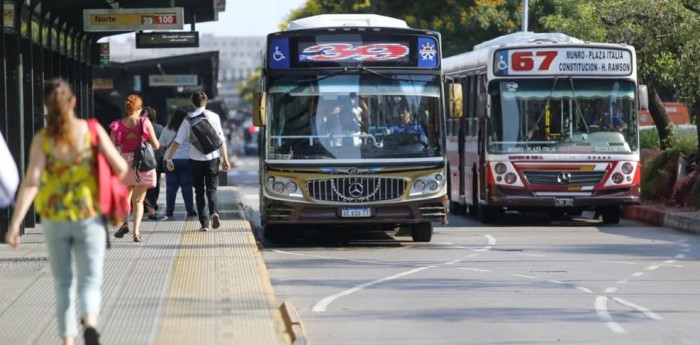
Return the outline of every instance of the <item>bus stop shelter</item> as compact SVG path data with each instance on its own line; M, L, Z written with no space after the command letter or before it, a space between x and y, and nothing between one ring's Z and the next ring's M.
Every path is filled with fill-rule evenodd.
M0 18L0 25L3 29L0 39L0 56L4 63L0 65L0 129L20 170L25 171L30 145L34 134L44 126L43 87L45 80L61 77L70 83L77 97L76 114L83 118L94 117L94 94L93 79L94 69L100 65L100 47L98 40L104 37L127 32L140 31L138 27L116 31L99 31L85 30L83 9L92 9L145 11L160 8L182 8L182 23L189 24L218 20L218 13L225 9L226 0L13 0L3 0L3 14ZM0 212L0 238L4 240L4 234L9 224L10 211L3 208ZM33 227L37 221L35 212L31 209L23 225Z

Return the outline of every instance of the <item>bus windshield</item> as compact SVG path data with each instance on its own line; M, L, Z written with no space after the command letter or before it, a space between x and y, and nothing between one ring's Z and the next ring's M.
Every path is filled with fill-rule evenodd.
M516 153L520 152L559 153L585 153L589 152L612 153L631 153L637 149L637 126L635 96L635 86L633 82L620 80L578 79L567 77L560 77L553 79L499 81L489 86L492 110L488 123L487 145L489 153Z
M361 74L293 75L271 80L268 89L268 116L266 130L265 157L270 160L367 159L396 159L441 157L443 153L441 148L440 105L440 89L438 76L433 75L379 74Z

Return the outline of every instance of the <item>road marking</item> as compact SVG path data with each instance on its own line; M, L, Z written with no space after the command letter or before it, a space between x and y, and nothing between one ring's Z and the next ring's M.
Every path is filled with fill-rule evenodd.
M524 275L516 274L512 274L513 276L529 279L538 279L537 277Z
M445 263L445 265L453 265L458 263L462 261L463 260L456 260L452 261Z
M479 253L473 253L468 255L467 254L467 258L472 258L476 257L480 255Z
M617 302L621 304L632 308L642 313L651 319L656 320L663 320L663 318L654 312L647 308L630 302L618 297L613 297L612 299Z
M617 291L617 288L615 287L609 287L605 289L605 293L613 293Z
M464 270L474 271L481 272L490 272L489 270L473 268L461 267L460 267L457 269Z
M629 282L626 280L620 280L615 283L617 284L625 284Z
M647 267L646 270L652 270L652 271L657 269L661 266L657 265L654 265Z
M390 263L374 261L362 260L346 258L329 256L315 255L296 253L279 250L274 250L272 251L280 254L296 256L309 257L328 259L335 260L349 261L362 263L366 263L384 265L400 265L395 263Z
M561 281L555 280L546 280L549 282L557 284L568 284L566 283Z
M637 273L633 273L631 276L635 277L639 277L645 274L644 272L635 272Z
M636 263L634 262L617 261L613 261L603 260L598 262L607 263L621 264L632 265L636 265Z
M487 238L489 246L495 246L497 242L496 238L490 235L483 235Z
M597 296L595 300L594 305L596 312L598 316L614 333L621 334L627 333L618 323L613 320L607 309L607 302L608 298L605 296Z
M330 304L337 299L351 294L371 286L412 274L428 269L437 267L435 266L426 266L403 272L384 278L376 280L363 284L354 287L343 291L337 294L332 295L324 298L313 306L312 311L315 312L325 312Z
M667 260L662 263L666 264L671 264L676 262L676 260Z
M679 254L675 256L675 258L680 259L684 258L687 256L684 254Z
M589 289L589 288L577 286L576 289L577 289L586 293L593 293L593 290Z

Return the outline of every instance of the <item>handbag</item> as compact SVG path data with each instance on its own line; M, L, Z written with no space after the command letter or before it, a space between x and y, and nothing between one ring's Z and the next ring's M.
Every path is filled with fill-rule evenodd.
M92 146L95 153L98 182L98 205L103 216L108 220L111 225L121 224L128 215L130 206L128 198L128 189L121 180L114 172L103 154L99 149L99 137L97 131L98 122L94 119L87 119L88 125L90 133Z
M4 138L0 132L0 162L3 162L3 167L0 171L0 207L5 207L9 205L13 202L19 183L19 173L14 160L7 146Z
M140 118L141 124L141 143L134 153L133 164L133 168L135 169L137 182L141 181L139 174L139 172L148 172L155 169L157 166L157 162L154 151L150 143L143 138L145 123L148 118L142 117Z

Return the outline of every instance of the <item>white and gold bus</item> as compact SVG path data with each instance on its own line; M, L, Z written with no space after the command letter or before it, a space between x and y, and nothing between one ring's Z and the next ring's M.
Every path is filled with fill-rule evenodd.
M640 175L638 109L647 109L647 87L637 85L635 49L629 45L586 42L561 34L520 33L500 37L476 46L475 50L443 59L446 85L459 96L450 106L446 128L448 164L450 209L452 213L470 212L486 223L493 222L506 210L547 212L554 215L579 214L584 210L592 210L601 215L605 224L619 223L622 205L639 203Z
M286 30L268 35L260 97L254 101L254 121L260 130L260 214L266 235L273 240L298 234L301 229L312 227L328 230L355 227L380 230L409 229L414 241L430 241L433 233L433 222L447 222L446 169L444 126L445 120L441 68L440 35L436 32L409 28L403 20L374 15L322 15L292 21Z

